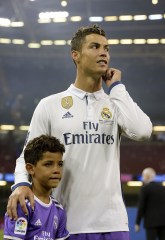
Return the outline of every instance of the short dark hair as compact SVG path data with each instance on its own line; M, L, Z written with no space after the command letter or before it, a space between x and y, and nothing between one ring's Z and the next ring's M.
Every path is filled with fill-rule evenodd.
M59 140L56 138L52 136L44 135L40 135L42 136L37 137L30 141L28 143L24 151L25 164L26 163L30 163L34 165L36 165L39 160L42 159L43 152L44 153L48 151L53 153L60 152L62 155L65 151L65 148L63 144L61 144Z
M73 37L71 41L71 51L75 50L76 51L80 51L82 47L83 42L86 36L92 34L96 34L101 35L105 37L105 33L103 29L97 25L93 25L93 26L80 27L77 31Z

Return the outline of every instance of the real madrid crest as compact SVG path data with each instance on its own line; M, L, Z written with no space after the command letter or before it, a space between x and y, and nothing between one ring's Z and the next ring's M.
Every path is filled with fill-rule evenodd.
M61 103L62 107L66 109L67 109L71 108L73 104L73 100L72 96L69 96L62 98Z
M102 113L101 111L101 115L104 120L108 120L112 118L112 114L109 109L110 108L103 108Z
M54 228L57 229L58 228L59 220L58 222L58 218L55 214L54 218L54 222L53 225L54 223Z

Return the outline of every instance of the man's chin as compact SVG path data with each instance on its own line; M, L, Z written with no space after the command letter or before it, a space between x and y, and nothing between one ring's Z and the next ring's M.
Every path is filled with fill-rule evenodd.
M98 72L100 72L101 75L105 74L108 69L108 68L104 66L105 67L100 67L100 68Z
M101 77L106 75L106 73L107 69L103 70L98 72L98 73L100 76Z

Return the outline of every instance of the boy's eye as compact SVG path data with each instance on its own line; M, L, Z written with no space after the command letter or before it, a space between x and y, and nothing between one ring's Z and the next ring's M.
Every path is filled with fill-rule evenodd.
M53 162L52 161L48 161L44 163L44 166L52 166Z
M53 164L49 162L44 164L46 165L44 166L51 166Z
M57 164L61 167L63 166L63 161L61 161Z

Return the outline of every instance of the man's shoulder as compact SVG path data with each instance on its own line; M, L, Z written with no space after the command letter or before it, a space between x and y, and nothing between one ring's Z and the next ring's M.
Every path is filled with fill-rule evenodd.
M66 96L70 94L69 93L68 88L67 90L53 94L45 97L41 99L42 104L43 103L47 103L48 102L49 103L53 101L53 102L58 99L62 99L61 98Z
M46 97L45 97L41 99L45 101L53 98L58 98L59 97L67 94L68 90L67 88L67 90L53 94L50 95Z

